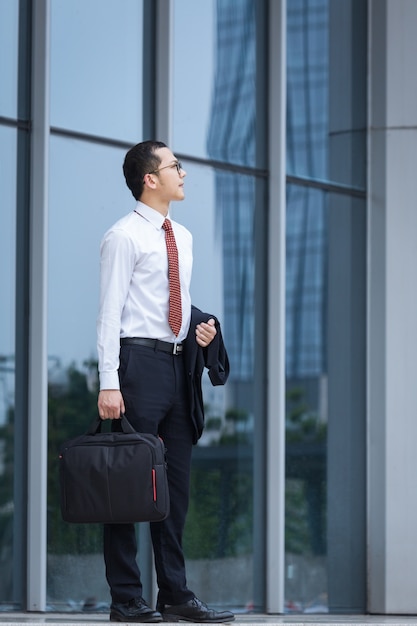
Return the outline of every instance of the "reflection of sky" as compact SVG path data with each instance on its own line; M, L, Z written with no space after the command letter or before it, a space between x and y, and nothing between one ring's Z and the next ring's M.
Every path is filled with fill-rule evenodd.
M199 308L217 315L222 318L223 314L222 303L222 265L223 261L222 248L221 223L216 218L216 209L214 205L215 191L215 181L213 169L194 165L186 165L186 172L185 187L186 199L181 203L172 204L172 214L174 218L188 228L193 233L193 247L194 253L193 276L191 286L192 302Z
M210 120L212 92L214 80L215 33L216 4L215 0L206 0L198 2L194 0L177 0L173 3L174 13L173 52L173 93L172 130L173 144L176 151L200 157L207 157L206 138ZM203 23L205 28L200 28Z
M105 230L120 217L134 208L136 202L125 185L121 169L124 151L53 137L51 143L49 250L48 354L60 357L65 364L73 360L80 361L96 355L95 323L97 314L99 273L99 245ZM172 205L172 216L192 231L194 240L194 268L192 284L192 296L194 304L207 311L222 315L220 294L222 293L221 270L222 256L220 247L216 253L215 246L221 246L221 237L216 237L215 212L213 204L214 190L214 178L211 171L197 166L187 166L186 198L184 202ZM92 167L91 163L99 163L99 168ZM58 155L66 155L62 161Z
M48 355L62 358L64 363L95 357L95 321L98 306L99 248L102 235L108 227L131 208L133 199L124 183L121 166L125 150L99 146L74 140L52 137L50 147L50 188L49 241L48 346Z
M96 354L95 326L98 304L99 262L99 245L105 230L120 217L133 209L135 201L126 187L122 172L123 150L52 136L50 143L48 286L48 355L59 358L64 366L74 361L78 364ZM134 142L141 140L142 98L141 76L142 60L142 3L137 0L73 0L67 3L51 0L51 125ZM209 124L214 65L215 1L178 0L174 3L172 115L174 151L200 156L206 155L206 137ZM222 279L221 224L215 221L214 176L212 169L184 163L187 170L185 202L172 207L172 216L190 229L194 239L194 270L192 284L192 301L201 308L222 317ZM9 52L17 47L17 3L2 1L0 5L0 74L3 86L0 96L0 114L15 115L17 54L13 61ZM1 170L3 200L11 212L2 214L0 233L2 268L14 265L14 216L15 206L14 155ZM2 307L0 339L6 350L13 352L14 334L14 307ZM9 302L14 303L14 274L2 271L0 285ZM2 147L6 146L9 157L16 152L11 144L14 131L0 128ZM204 29L194 27L196 23L205 23ZM8 53L1 53L6 45Z
M142 66L142 2L138 0L73 0L66 2L51 0L51 125L134 142L141 132L142 107L142 86L141 82Z
M107 228L120 217L134 208L135 201L125 185L122 170L124 151L61 138L51 137L48 341L48 354L60 357L63 364L96 356L95 326L98 302L99 262L99 247L101 238ZM108 3L93 0L62 4L52 0L52 22L51 115L53 124L135 141L140 140L139 131L131 123L132 119L141 120L140 79L131 79L140 68L136 45L141 46L139 26L123 31L126 19L141 12L133 9L131 1ZM210 112L213 63L213 32L214 0L196 4L193 0L182 0L174 4L175 14L173 54L173 151L201 155L204 151ZM214 190L214 177L211 169L184 163L187 173L185 202L172 206L172 216L191 230L194 240L194 268L192 284L192 300L198 307L222 317L222 282L221 225L215 223ZM118 49L118 31L126 38L135 37L135 44L127 54L125 48ZM118 72L129 76L129 81L136 86L137 92L125 88L117 76ZM103 72L114 50L117 55L105 77ZM101 14L97 24L97 5L108 7L104 18ZM79 107L74 107L74 94L82 94ZM206 30L195 29L196 21L206 23ZM109 4L115 14L122 8L122 15L109 17ZM120 100L129 100L129 106L120 108ZM73 55L73 41L77 38L77 52ZM106 49L106 39L114 43ZM130 69L132 54L136 60ZM127 72L119 72L125 65Z
M320 376L326 370L326 321L327 197L321 191L290 185L287 190L286 257L286 373L289 378ZM294 0L288 5L287 70L287 170L292 174L324 179L328 177L328 129L329 31L329 0L313 0L307 4L300 0Z
M214 80L215 29L216 1L177 0L173 3L174 17L172 52L173 86L172 134L174 151L200 157L207 157L206 140L210 121L212 92ZM172 215L192 232L194 241L194 265L191 289L193 303L198 307L222 317L222 255L221 222L215 217L215 184L214 173L211 168L184 164L187 172L185 183L186 197L183 204L173 204ZM196 26L204 23L204 28Z
M19 3L15 0L1 0L0 3L0 106L0 115L11 117L15 117L17 108L17 51L18 29L18 17Z

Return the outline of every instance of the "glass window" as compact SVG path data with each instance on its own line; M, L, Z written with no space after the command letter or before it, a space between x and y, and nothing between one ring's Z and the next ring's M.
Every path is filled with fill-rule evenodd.
M187 171L185 202L174 206L175 218L192 231L194 242L194 263L192 287L192 301L198 307L219 317L230 361L231 372L226 387L212 387L206 375L203 380L206 420L206 428L198 445L194 450L191 483L191 500L184 539L189 586L210 605L234 607L241 611L253 607L255 555L253 541L253 450L256 389L254 385L254 280L255 252L254 231L256 182L254 178L184 163Z
M184 164L187 170L185 202L173 204L173 216L193 232L195 258L192 285L192 300L198 307L219 317L231 363L231 375L226 387L213 387L205 375L203 383L207 426L199 445L194 450L190 508L184 540L189 586L211 604L244 608L252 606L254 566L252 494L253 490L254 358L253 350L254 252L253 232L255 183L252 177L216 171L208 167ZM108 609L109 600L102 555L101 528L97 526L65 524L60 518L56 467L56 451L60 442L83 431L96 414L97 392L95 330L98 300L99 243L106 227L131 208L133 199L123 183L121 167L124 152L59 138L51 138L51 182L49 266L49 461L48 514L48 595L51 608L87 610L92 604L98 611ZM63 195L68 175L79 182ZM101 163L92 173L87 166L92 162Z
M286 505L285 532L286 560L286 609L304 611L310 604L327 611L326 532L326 456L327 434L327 340L326 335L328 218L327 195L320 191L290 185L287 194L286 274L286 367L287 387L286 410Z
M51 5L51 125L86 133L135 142L140 140L142 133L142 2L137 0L74 0L67 2L52 0Z
M0 127L0 143L2 154L0 173L0 187L2 191L2 208L0 212L0 289L1 296L0 319L0 605L2 609L16 609L16 598L20 596L20 580L16 589L13 573L20 570L20 564L13 559L17 557L16 543L20 540L15 514L18 507L15 503L21 499L16 497L15 488L19 481L14 479L22 470L20 455L16 459L14 434L15 414L15 318L16 214L16 130Z
M335 182L363 189L366 183L366 156L365 145L366 110L364 105L366 96L366 19L366 4L353 0L342 3L333 3L328 0L293 0L287 4L287 172L290 175Z
M355 605L356 585L362 584L363 571L355 577L351 573L344 585L353 604L343 605L340 596L333 592L348 566L358 568L346 554L344 560L345 568L339 566L342 542L361 559L364 555L364 509L362 499L365 482L364 446L365 411L363 386L365 303L365 201L289 184L287 193L286 349L286 599L288 611L327 612L332 609L363 610L360 604Z
M289 185L287 193L286 270L286 303L287 307L286 340L286 374L291 377L303 377L311 374L316 376L318 372L324 371L326 366L325 324L326 296L325 292L326 278L327 211L326 196L319 190Z
M173 57L175 61L173 67L173 118L172 122L173 142L179 152L204 157L208 156L206 142L210 118L211 101L215 69L216 21L216 0L209 0L198 4L192 0L181 0L174 3L174 22ZM205 28L199 27L203 23Z
M0 115L15 118L17 114L17 77L18 55L18 19L19 3L12 0L3 0L0 4L0 82L1 86L0 93Z
M366 210L365 200L366 168L366 3L357 0L335 3L325 0L295 0L287 4L287 172L290 183L287 188L286 227L286 522L285 590L287 611L318 612L359 612L365 610L366 582L365 500L366 468L365 460L366 422L365 392ZM326 192L328 181L345 188L341 194ZM297 185L297 177L304 178L303 186Z
M173 125L173 142L176 150L180 153L237 164L255 166L256 140L256 30L255 7L253 0L243 0L223 2L208 1L199 4L191 0L177 0L174 5Z
M96 317L98 312L99 268L99 245L105 230L121 216L131 210L134 200L124 183L122 165L125 151L52 136L50 147L49 271L48 344L49 449L48 486L48 598L51 610L109 610L109 592L105 578L102 552L101 529L100 525L72 525L62 521L59 504L59 489L56 463L58 447L65 439L83 433L97 415ZM69 179L77 184L68 184Z
M306 3L301 0L297 0L288 4L287 17L287 172L291 174L321 179L328 178L328 131L329 116L328 112L329 50L328 38L329 28L329 13L328 0L316 0Z
M262 514L253 516L253 495L256 490L253 453L259 425L263 418L260 399L264 391L262 384L256 384L262 355L255 353L255 303L263 287L255 284L255 269L261 254L255 235L263 226L264 182L227 166L262 167L265 150L261 140L265 114L257 108L266 106L266 98L261 86L265 77L260 73L267 67L256 55L263 49L257 42L265 5L251 0L231 0L197 3L192 0L178 0L173 5L174 24L173 43L173 149L183 157L187 172L185 202L174 207L176 218L192 231L194 237L193 304L219 316L230 361L231 373L225 388L213 388L206 380L204 387L206 410L206 428L193 456L193 472L191 480L191 502L184 540L189 584L194 591L210 604L233 607L240 611L255 608L262 611L263 591L259 592L263 569L262 556L254 548L262 523ZM186 156L208 161L198 166L186 161ZM225 164L224 169L212 168L209 161L219 161Z

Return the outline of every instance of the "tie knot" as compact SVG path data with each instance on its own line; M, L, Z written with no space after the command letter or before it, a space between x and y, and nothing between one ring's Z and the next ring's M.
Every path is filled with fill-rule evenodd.
M170 220L166 218L163 223L162 226L162 228L166 231L172 231L172 226Z

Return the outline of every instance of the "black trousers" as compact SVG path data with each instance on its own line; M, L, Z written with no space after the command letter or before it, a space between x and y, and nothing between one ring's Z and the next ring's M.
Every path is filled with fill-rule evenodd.
M167 450L167 466L170 495L170 515L166 520L150 524L159 593L157 599L166 604L182 604L195 596L187 587L182 539L189 499L189 485L193 432L188 406L185 374L182 356L154 350L150 347L135 345L121 346L119 375L122 395L125 403L126 415L134 428L139 432L147 432L161 435ZM104 555L107 579L113 602L125 602L142 595L142 586L139 568L136 561L137 545L134 524L111 524L104 526ZM120 424L114 419L112 427L117 430Z

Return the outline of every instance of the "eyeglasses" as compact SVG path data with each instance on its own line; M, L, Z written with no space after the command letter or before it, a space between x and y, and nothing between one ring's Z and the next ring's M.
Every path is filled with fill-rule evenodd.
M162 170L164 169L171 168L176 168L179 175L180 175L183 168L182 167L182 163L178 161L177 162L149 172L149 174L157 173Z

